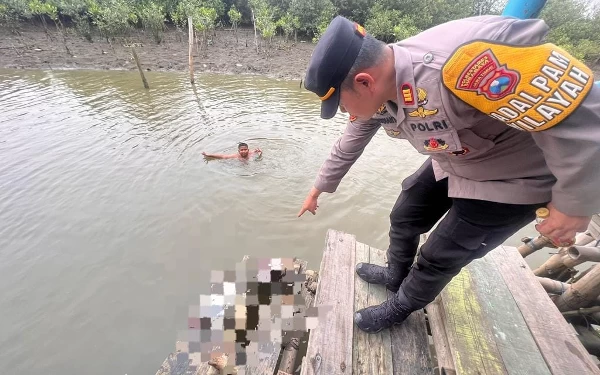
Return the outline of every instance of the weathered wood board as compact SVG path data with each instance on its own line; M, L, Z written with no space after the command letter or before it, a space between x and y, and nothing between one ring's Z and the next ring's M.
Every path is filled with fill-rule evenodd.
M439 369L445 369L455 371L455 368L446 333L445 322L445 316L440 295L435 300L425 307L430 328L437 359L437 364Z
M515 247L501 246L489 254L489 255L511 293L540 351L552 374L600 374L600 370L593 362L585 349L578 339L575 332L567 323L537 280L527 264L519 255Z
M354 236L331 230L327 232L327 239L319 274L320 281L317 288L315 305L319 310L319 317L318 326L310 332L306 358L307 366L303 366L302 375L324 375L328 374L351 373L352 359L353 327L354 287L354 274L356 241Z
M359 374L363 375L374 374L387 374L392 373L393 369L390 330L385 330L376 334L368 334L361 331L354 325L354 342L353 349L354 361L353 374ZM360 279L354 271L355 285L355 303L354 310L356 310L383 303L386 299L386 289L382 286L372 285ZM385 265L385 258L381 251L357 242L356 251L356 263L363 262Z

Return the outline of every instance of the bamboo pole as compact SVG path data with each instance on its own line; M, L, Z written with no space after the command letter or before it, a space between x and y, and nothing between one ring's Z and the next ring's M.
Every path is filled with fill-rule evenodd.
M589 268L583 271L576 276L571 280L571 283L574 283L578 281L586 275L593 269L598 265L596 264L589 267Z
M533 271L536 276L545 277L549 277L557 279L560 274L588 260L584 257L577 259L569 255L570 248L560 248L558 253L549 258L545 263ZM578 234L575 238L575 245L572 247L584 246L596 240L587 232Z
M188 36L189 44L189 65L190 77L190 81L193 85L194 81L193 57L193 43L194 37L193 26L193 22L192 17L188 17L188 28L189 38Z
M574 316L591 315L600 312L600 306L593 306L595 307L587 308L581 308L577 310L569 311L562 312L562 314L565 318Z
M560 248L558 253L554 254L548 259L543 264L533 271L534 275L541 277L545 277L554 278L561 272L566 268L564 264L563 258L566 254L566 248Z
M554 300L557 308L561 311L575 310L584 307L588 307L600 294L600 267L596 267L591 270L583 277L574 284L569 284L569 288L561 295Z
M540 283L547 293L560 295L564 293L568 289L569 285L565 283L547 278L538 276L537 279Z
M519 252L522 256L524 258L541 249L547 246L552 246L552 242L544 236L539 236L534 239L530 238L526 238L522 239L523 244L517 248Z
M133 46L131 49L133 57L136 63L138 69L141 76L142 81L145 89L149 89L149 86L144 74L142 67L137 54Z
M600 262L600 248L596 247L584 246L572 246L567 249L567 259L565 259L565 265L572 267L572 266L580 264L587 261L596 262Z

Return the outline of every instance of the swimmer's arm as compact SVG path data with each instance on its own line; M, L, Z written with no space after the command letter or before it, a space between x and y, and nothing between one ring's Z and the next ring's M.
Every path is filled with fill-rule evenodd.
M205 152L202 152L202 154L205 158L220 159L233 159L238 157L238 155L236 154L209 154Z

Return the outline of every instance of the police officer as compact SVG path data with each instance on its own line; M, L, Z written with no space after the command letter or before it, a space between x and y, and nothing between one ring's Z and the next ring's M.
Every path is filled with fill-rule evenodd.
M378 130L382 127L390 137L407 140L417 151L430 157L419 170L402 182L402 190L390 216L388 263L386 267L363 263L356 264L356 273L369 283L384 285L396 295L382 304L357 311L353 320L361 330L373 333L402 322L411 312L425 307L465 265L492 250L533 219L537 208L547 205L551 216L535 228L560 246L567 245L577 232L585 231L593 213L600 211L600 173L596 165L600 159L600 88L594 85L591 70L559 47L541 43L548 29L542 20L523 20L499 16L482 16L447 22L398 43L387 45L373 38L359 25L338 15L330 24L314 50L305 79L305 87L321 99L321 118L333 118L339 108L350 115L346 130L334 145L299 213L316 213L318 196L323 192L334 193L342 179ZM415 262L420 234L428 232L442 218L422 247Z

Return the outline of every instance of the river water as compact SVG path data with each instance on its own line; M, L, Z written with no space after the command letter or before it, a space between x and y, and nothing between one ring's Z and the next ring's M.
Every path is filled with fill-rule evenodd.
M340 114L332 121L320 120L317 99L294 82L247 76L200 75L195 89L181 73L146 73L152 89L145 91L136 72L32 71L0 70L0 355L2 374L154 374L167 354L174 350L177 331L186 328L188 305L197 304L199 293L208 293L210 269L230 269L246 255L254 257L299 257L309 261L309 268L318 269L328 227L355 234L360 241L382 249L387 248L388 214L400 190L401 181L419 166L425 158L403 141L393 140L380 131L334 195L322 195L318 215L295 216L333 142L343 131L346 117ZM237 160L204 162L201 152L234 152L240 140L264 151L262 160L243 163ZM507 241L515 246L521 236L535 234L531 225ZM527 259L538 266L548 255L539 253Z

